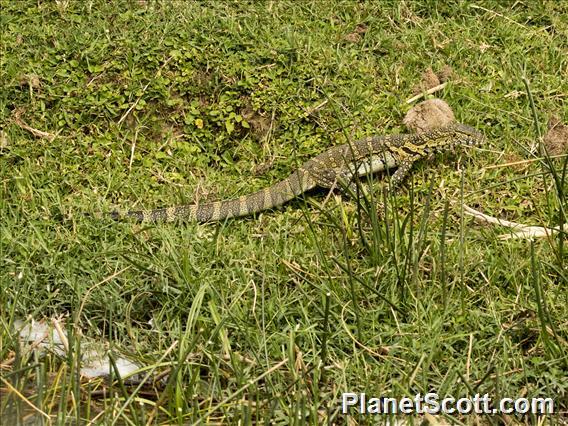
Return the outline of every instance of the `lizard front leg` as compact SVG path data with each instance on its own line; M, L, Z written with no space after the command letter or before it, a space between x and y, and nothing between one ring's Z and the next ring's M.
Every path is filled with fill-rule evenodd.
M412 158L406 160L401 163L397 169L393 174L390 179L390 185L384 189L384 197L387 198L390 192L394 192L398 189L409 173L416 159ZM383 200L380 200L377 206L377 212L379 216L384 216L386 212L386 208L385 204Z
M395 192L404 180L410 171L413 165L416 160L410 159L402 162L399 166L395 172L391 177L390 182L390 190Z

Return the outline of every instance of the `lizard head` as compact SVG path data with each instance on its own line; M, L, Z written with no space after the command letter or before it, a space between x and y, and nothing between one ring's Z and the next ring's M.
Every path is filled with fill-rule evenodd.
M459 146L473 146L482 144L485 140L484 136L476 129L467 125L459 123L452 123L446 126L434 129L419 136L424 140L424 145L432 151L440 151L449 150Z
M485 142L485 138L481 132L474 128L470 126L464 124L458 123L452 123L448 128L448 132L453 132L455 138L458 144L462 145L469 146L479 145Z

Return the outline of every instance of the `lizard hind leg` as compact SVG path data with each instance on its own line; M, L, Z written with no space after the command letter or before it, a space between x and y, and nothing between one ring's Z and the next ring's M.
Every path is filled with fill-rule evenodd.
M367 197L368 191L365 185L353 174L349 172L341 172L336 175L336 182L340 190L343 195L349 198L358 200L362 198Z
M356 181L353 174L351 172L341 171L337 171L333 169L329 169L317 175L317 185L322 188L332 190L338 188L342 195L348 198L357 200L367 196L367 190L361 183Z
M385 216L386 207L383 199L383 195L386 188L381 183L380 187L375 190L367 184L362 182L356 178L351 178L351 180L345 180L350 177L349 175L338 179L338 180L342 194L353 200L362 206L367 215L375 215L380 218Z
M366 194L365 188L361 185L360 185L355 181L353 173L350 171L345 171L334 169L326 169L318 172L314 177L317 186L325 189L332 190L336 188L340 190L343 195L349 198L357 197L357 194Z

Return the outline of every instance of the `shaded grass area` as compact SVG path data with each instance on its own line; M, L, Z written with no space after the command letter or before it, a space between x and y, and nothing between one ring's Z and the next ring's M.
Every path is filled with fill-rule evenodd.
M1 307L2 417L22 423L31 419L60 423L90 419L136 423L250 422L347 423L338 402L343 391L398 398L432 391L457 397L487 392L491 397L554 397L557 411L567 412L567 304L565 234L537 241L499 241L501 229L487 228L460 217L461 202L507 220L550 226L565 224L566 159L533 162L510 167L487 166L538 157L538 137L553 112L567 122L568 12L564 3L529 4L406 2L367 4L344 2L191 3L187 2L2 2L1 110ZM483 148L442 157L416 167L404 191L388 200L392 210L385 220L373 218L374 200L347 200L314 193L279 210L225 223L143 226L99 218L97 214L119 208L156 207L246 194L286 176L296 165L334 145L368 135L400 132L407 100L424 70L450 65L456 76L440 95L451 105L458 119L483 131L490 142ZM23 356L11 327L14 320L30 315L37 319L66 314L70 336L106 339L111 350L127 354L166 377L166 381L141 389L86 382L77 376L78 348L63 360L50 356ZM529 416L452 416L449 421L465 423L536 422ZM39 139L23 128L21 122L55 136ZM374 420L354 415L357 424ZM369 182L377 190L384 177ZM561 414L546 419L557 424Z

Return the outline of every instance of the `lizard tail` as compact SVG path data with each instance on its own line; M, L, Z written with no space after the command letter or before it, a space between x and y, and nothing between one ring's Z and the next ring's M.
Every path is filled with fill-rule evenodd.
M203 222L216 221L253 214L261 211L279 206L316 186L316 182L309 176L308 172L302 172L298 171L287 178L269 187L256 192L233 199L200 204L191 204L153 210L129 211L125 213L113 212L110 216L115 219L132 218L140 222L172 222L180 220Z

